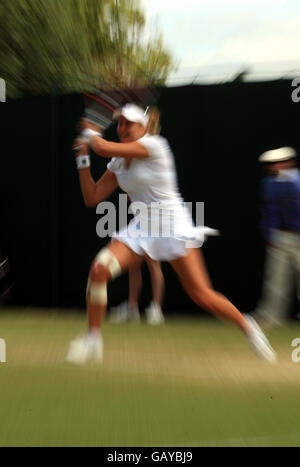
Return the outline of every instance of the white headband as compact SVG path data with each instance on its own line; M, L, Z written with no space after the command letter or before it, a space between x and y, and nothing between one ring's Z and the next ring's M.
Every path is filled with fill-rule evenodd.
M141 108L134 104L128 103L122 108L120 116L121 115L129 121L139 123L146 127L148 123L148 118L146 114Z

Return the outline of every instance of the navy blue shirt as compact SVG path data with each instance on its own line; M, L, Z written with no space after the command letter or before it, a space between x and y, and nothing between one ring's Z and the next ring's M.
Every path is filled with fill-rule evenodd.
M262 180L261 187L262 209L262 216L261 227L264 238L267 242L270 238L272 229L286 230L295 231L300 233L300 171L297 169L288 169L280 172L279 176L268 176Z

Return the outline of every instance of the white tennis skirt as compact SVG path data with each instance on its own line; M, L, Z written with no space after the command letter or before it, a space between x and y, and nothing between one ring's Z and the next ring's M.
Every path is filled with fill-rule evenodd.
M208 235L219 235L218 231L205 226L197 227L193 225L192 218L184 215L179 220L178 228L171 232L169 236L157 235L150 235L146 230L142 228L138 219L133 218L127 226L112 235L112 239L121 241L137 254L142 256L147 255L151 258L158 261L170 261L181 257L187 255L188 249L201 247L206 239Z

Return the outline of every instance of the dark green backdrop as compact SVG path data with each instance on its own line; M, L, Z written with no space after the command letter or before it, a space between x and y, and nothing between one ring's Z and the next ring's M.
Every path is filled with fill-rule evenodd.
M260 293L263 268L263 246L259 232L259 182L263 173L256 159L265 150L284 145L300 148L299 124L300 105L291 101L291 81L286 80L260 83L230 83L221 85L193 86L161 89L158 103L162 113L162 134L168 138L175 155L180 188L185 201L205 201L205 224L221 229L222 237L210 239L203 249L212 279L217 289L224 293L244 311L250 311L255 305ZM106 242L97 237L95 228L98 217L94 209L86 209L82 200L71 147L77 121L83 109L81 96L71 96L30 98L0 104L1 137L0 207L1 218L0 246L7 250L12 265L15 282L13 297L15 304L75 308L84 306L85 285L90 263L97 252ZM169 264L163 264L166 281L165 310L196 310L195 306L184 294ZM114 305L127 297L127 276L118 279L108 287L110 304ZM105 171L107 160L92 156L93 172L96 179ZM144 270L145 286L141 302L144 306L150 297L150 285L148 273ZM113 128L108 134L109 139L115 137ZM118 201L115 194L112 199Z

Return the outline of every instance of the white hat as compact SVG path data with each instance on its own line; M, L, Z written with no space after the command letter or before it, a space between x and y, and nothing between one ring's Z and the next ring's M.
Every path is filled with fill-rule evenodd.
M277 149L264 152L259 158L259 161L264 163L268 163L284 161L291 159L296 157L297 155L296 151L293 148L289 147L283 147Z
M136 105L131 103L127 103L121 110L120 116L121 115L129 121L139 123L146 127L148 123L148 118L146 114L141 108Z

